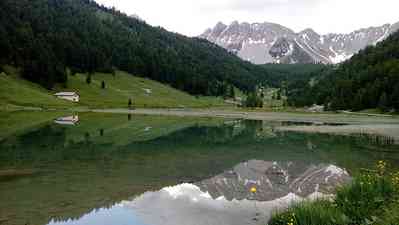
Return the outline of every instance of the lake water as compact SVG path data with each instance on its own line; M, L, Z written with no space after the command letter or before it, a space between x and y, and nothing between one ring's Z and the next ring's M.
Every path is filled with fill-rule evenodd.
M61 117L56 113L16 113L4 115L0 137L0 224L9 225L159 225L192 225L212 224L219 225L266 224L270 214L296 201L329 196L339 186L350 181L352 175L363 169L372 168L377 160L384 160L395 167L399 165L399 147L388 137L358 134L348 135L303 133L299 131L282 131L278 127L317 126L322 124L242 120L102 114L79 114L79 122L74 117L52 120ZM325 124L321 126L345 126L345 124Z

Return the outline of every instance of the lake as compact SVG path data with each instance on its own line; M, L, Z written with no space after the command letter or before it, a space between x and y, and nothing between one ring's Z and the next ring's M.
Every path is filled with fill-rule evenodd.
M266 224L271 214L295 201L331 196L336 188L350 181L352 175L364 169L372 169L378 160L383 160L394 167L399 167L399 150L395 137L361 131L368 124L323 123L301 122L296 119L284 121L210 118L148 116L116 114L88 113L72 114L56 112L16 112L12 113L1 113L0 150L0 225L15 225L168 225L215 224L219 225ZM389 127L391 133L399 134L398 121L379 125ZM343 132L346 126L350 127L350 132ZM308 132L319 129L322 133Z

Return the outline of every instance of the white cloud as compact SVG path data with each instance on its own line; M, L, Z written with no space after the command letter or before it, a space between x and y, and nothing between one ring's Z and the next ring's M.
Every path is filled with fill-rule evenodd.
M235 20L249 22L274 22L288 27L297 31L310 27L320 33L328 33L332 32L336 33L349 32L359 28L381 25L387 23L399 22L399 15L397 12L399 5L399 0L287 0L170 0L166 1L162 0L97 0L97 2L109 6L114 6L118 9L128 14L137 14L151 25L164 27L169 30L191 36L199 35L207 28L214 26L219 21L229 23Z

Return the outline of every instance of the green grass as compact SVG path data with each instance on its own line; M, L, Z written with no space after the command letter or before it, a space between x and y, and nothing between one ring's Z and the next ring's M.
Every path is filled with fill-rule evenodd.
M312 202L303 202L295 205L283 213L275 215L272 219L269 224L276 225L335 225L339 225L348 224L349 220L345 215L332 205L330 201L326 200L319 200Z
M27 81L22 79L15 75L7 75L4 73L0 73L0 107L20 106L31 107L54 108L66 108L71 107L74 105L68 102L57 99L48 91L40 86Z
M112 74L96 73L92 75L92 83L86 84L86 74L78 74L68 77L67 88L57 87L52 91L47 90L38 85L21 78L17 69L10 66L2 66L3 73L0 73L0 108L5 109L18 109L22 107L35 107L47 109L66 109L89 108L127 108L129 99L132 99L133 107L156 108L174 108L179 107L202 108L220 106L225 106L223 99L214 97L196 97L183 92L161 83L147 79L133 76L127 73L121 71L117 71L114 77ZM81 100L79 103L73 103L68 101L55 98L53 94L59 91L75 91L80 94ZM100 86L103 80L105 83L105 90ZM147 93L146 90L151 90L151 93Z
M399 224L399 173L391 174L386 172L386 166L384 162L379 162L377 171L370 171L364 172L355 177L352 183L338 189L335 199L331 201L322 200L318 200L314 202L307 202L296 205L283 212L278 213L274 215L268 225L350 225L367 224L390 225Z
M86 83L87 74L78 74L68 77L67 88L57 89L64 91L77 91L80 95L81 99L79 104L93 108L127 108L129 99L132 99L133 105L137 107L153 108L154 107L160 108L177 107L206 107L224 105L223 101L224 100L212 97L201 97L197 98L186 93L152 80L133 76L127 73L121 71L117 71L114 77L112 74L96 73L92 75L92 80L90 84ZM100 88L103 80L105 83L105 89ZM146 93L146 89L151 90L151 93Z
M399 202L397 201L396 201L384 209L382 215L381 213L380 219L374 224L379 225L398 225L399 223Z

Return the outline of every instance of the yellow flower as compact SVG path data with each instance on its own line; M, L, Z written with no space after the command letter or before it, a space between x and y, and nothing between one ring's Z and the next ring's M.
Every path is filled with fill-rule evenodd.
M381 160L379 162L378 160L377 167L376 165L379 175L383 175L385 172L385 168L386 170L387 163Z

